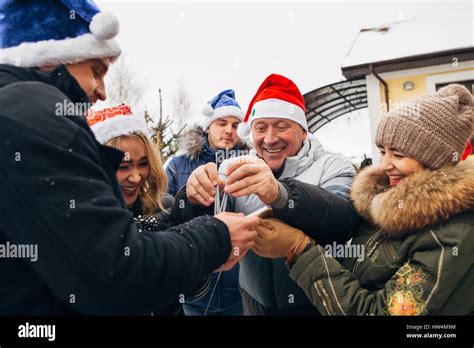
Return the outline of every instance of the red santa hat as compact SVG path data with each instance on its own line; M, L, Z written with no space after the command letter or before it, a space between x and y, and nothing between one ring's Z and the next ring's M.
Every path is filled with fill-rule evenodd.
M97 139L101 144L105 144L112 139L121 136L139 133L146 135L148 134L147 127L144 118L134 114L129 106L123 104L116 107L108 108L98 111L89 110L87 117L87 121Z
M247 138L250 134L252 121L261 118L274 118L287 119L295 122L302 126L305 130L309 130L305 114L305 106L303 96L293 81L281 75L276 74L272 74L266 78L257 91L250 104L244 117L243 122L239 124L237 132L240 138Z

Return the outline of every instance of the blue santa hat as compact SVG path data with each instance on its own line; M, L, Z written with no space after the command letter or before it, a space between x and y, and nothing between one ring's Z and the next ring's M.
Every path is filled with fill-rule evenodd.
M221 92L211 100L205 105L202 111L203 117L204 115L202 125L205 130L207 130L210 124L216 120L222 118L233 116L238 118L242 121L244 114L235 98L235 93L233 89L229 89Z
M103 12L90 0L51 0L45 1L23 0L0 0L0 59L0 63L28 67L54 66L64 64L73 64L91 59L110 58L114 61L120 54L120 48L113 38L119 33L119 20L111 13Z

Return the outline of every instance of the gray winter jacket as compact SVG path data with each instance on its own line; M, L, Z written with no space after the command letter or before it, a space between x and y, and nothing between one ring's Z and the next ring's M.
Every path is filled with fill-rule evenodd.
M239 280L241 288L246 291L249 295L265 307L282 309L311 304L302 290L289 276L289 272L284 263L284 259L271 259L263 258L250 251L240 263L241 267ZM301 149L296 156L287 158L284 164L283 170L278 180L283 181L289 177L300 181L318 186L343 198L349 203L349 193L355 172L351 163L339 156L326 153L322 146L313 134L309 134ZM235 211L249 214L265 206L255 194L235 199ZM300 210L301 216L308 220L312 218L312 212L308 210L304 212ZM315 229L325 222L317 220L314 225Z
M349 192L355 172L350 162L339 156L327 153L314 135L309 134L297 156L286 158L282 172L278 177L282 195L287 197L271 205L276 217L297 228L321 244L336 242L342 243L350 239L359 226L359 218L349 198ZM259 257L250 250L240 264L241 268L239 279L245 298L249 297L254 300L244 304L244 312L251 315L270 314L296 314L316 312L304 293L290 277L283 259L273 260ZM204 214L212 214L213 206L207 207L190 204L186 196L185 185L176 195L176 202L184 202L184 206L176 207L173 211L175 221L183 222ZM235 199L229 199L228 210L248 214L265 206L255 194Z

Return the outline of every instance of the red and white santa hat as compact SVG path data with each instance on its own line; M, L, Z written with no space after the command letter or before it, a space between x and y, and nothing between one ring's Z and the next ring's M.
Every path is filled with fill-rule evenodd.
M275 74L271 74L266 78L257 91L250 104L244 117L243 122L239 124L237 132L240 138L247 138L251 132L251 125L254 120L262 118L276 118L287 119L295 122L302 126L305 130L309 130L305 114L305 106L303 96L293 81L281 75Z
M121 136L139 133L146 135L148 134L147 126L143 117L134 114L129 106L122 104L122 105L97 111L90 110L86 118L88 123L96 137L96 138L101 144L105 144L112 139Z

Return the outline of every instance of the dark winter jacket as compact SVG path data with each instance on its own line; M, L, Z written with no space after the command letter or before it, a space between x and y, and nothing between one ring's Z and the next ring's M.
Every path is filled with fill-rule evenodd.
M193 288L207 275L225 262L231 250L228 228L221 221L211 217L201 217L189 223L171 228L160 233L139 231L133 221L133 216L126 207L115 174L124 152L97 143L83 116L61 116L56 114L58 103L70 102L87 102L86 96L77 82L63 66L49 73L43 73L37 70L0 65L0 182L0 212L0 245L29 245L38 246L37 262L24 258L0 257L0 314L145 314L175 301L180 295Z
M249 147L243 141L239 142L235 148L228 151L224 150L216 157L216 151L210 148L208 141L207 135L201 128L197 127L187 132L181 140L182 154L173 157L165 169L168 176L168 192L173 196L178 192L181 187L185 186L190 175L197 167L210 162L216 163L216 159L219 164L228 157L235 155L243 155L246 150L248 153ZM241 304L241 298L238 287L239 269L238 263L233 269L222 273L216 287L217 278L219 277L218 273L211 274L211 279L210 290L215 288L214 295L211 290L206 296L201 299L190 302L194 307L206 308L212 295L211 303L209 305L209 310L213 312L219 312L220 310Z
M152 215L148 215L144 214L141 200L138 198L133 207L130 209L134 217L134 222L137 227L139 232L148 231L156 231L154 232L165 231L175 225L173 221L171 211L174 204L174 197L168 194L165 194L162 201L163 210L159 209ZM206 276L199 285L188 294L183 294L182 298L178 299L172 303L160 308L159 308L151 313L153 315L184 315L181 303L188 298L200 298L204 296L209 289L210 280L210 276Z
M313 304L325 315L461 315L474 314L474 203L474 161L466 161L456 165L431 171L425 170L406 177L396 186L390 188L387 176L375 167L369 167L359 174L352 188L352 196L357 210L367 221L350 243L354 248L344 255L341 250L338 260L329 255L329 251L318 245L311 247L297 258L292 268L290 275L303 289Z
M278 177L287 196L282 205L273 207L276 216L291 225L301 229L311 237L323 243L344 242L350 239L359 226L359 218L349 198L349 192L355 173L351 163L338 156L326 153L314 135L310 134L298 154L285 160L284 167ZM270 314L275 315L284 314L288 315L318 313L300 288L290 277L283 259L269 259L260 257L250 250L240 263L240 284L245 299L246 295L252 298L251 306L244 305L245 314L253 315ZM232 210L248 214L265 206L255 194L230 200L229 204ZM186 202L185 207L178 212L185 221L209 209L192 205L185 200L185 187L175 198Z
M143 209L142 201L138 198L134 205L130 210L133 215L135 223L139 232L148 231L164 231L171 227L172 227L171 210L174 203L174 198L167 194L162 198L162 203L164 210L159 209L152 215L148 215L144 214ZM150 315L172 315L170 316L184 315L179 299L176 299L173 303L169 304L151 312Z

